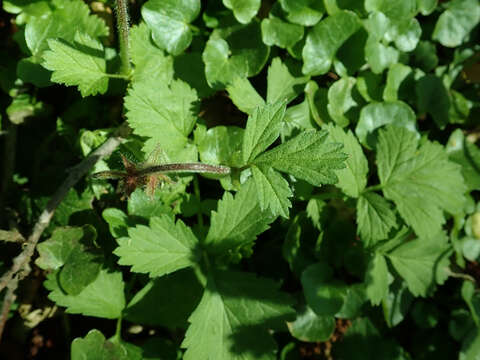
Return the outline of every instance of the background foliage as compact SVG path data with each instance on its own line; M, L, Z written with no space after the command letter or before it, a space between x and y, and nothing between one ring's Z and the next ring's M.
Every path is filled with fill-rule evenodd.
M97 162L90 171L122 170L121 154L140 163L149 161L160 145L170 162L200 162L230 166L230 175L180 175L158 187L152 198L138 187L125 202L115 190L117 183L85 177L67 192L37 247L30 276L22 281L3 336L2 357L96 359L477 359L480 353L480 294L478 290L480 246L480 151L478 147L480 102L480 5L477 0L322 0L222 0L135 0L128 3L131 20L127 47L121 5L116 13L114 1L50 0L3 0L0 24L3 30L0 63L0 140L2 144L0 266L5 273L22 249L23 234L30 234L48 200L76 165L104 143L126 121L131 131L114 154Z

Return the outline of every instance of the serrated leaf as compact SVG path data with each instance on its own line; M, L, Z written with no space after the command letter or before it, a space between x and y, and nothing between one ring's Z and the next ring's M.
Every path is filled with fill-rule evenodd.
M316 24L322 17L325 12L325 8L323 3L315 0L280 0L281 7L287 14L286 16L289 21L298 24L306 26L312 26Z
M287 181L277 172L271 168L259 168L253 165L252 170L253 178L257 189L260 207L263 210L270 209L274 216L280 215L285 218L288 218L291 203L289 199L293 194Z
M130 55L132 62L135 66L133 74L133 82L140 82L145 81L149 78L155 77L159 83L169 84L173 79L173 75L174 71L173 66L173 59L170 57L165 55L163 51L154 45L151 39L151 31L143 21L141 24L133 26L130 30L129 35L130 51Z
M204 243L208 246L208 251L214 254L221 254L239 248L244 245L252 243L256 240L256 236L269 228L268 224L272 222L274 218L269 211L261 211L258 200L256 187L252 178L242 185L235 197L225 191L223 198L218 203L218 210L211 213L211 225Z
M118 272L110 272L103 268L99 273L96 279L87 286L77 295L67 295L61 289L57 279L57 271L48 275L44 285L50 291L48 298L60 306L67 307L66 312L76 314L82 314L86 316L92 316L110 319L115 319L120 317L125 306L124 285L122 278L122 274Z
M435 274L439 265L439 261L443 254L449 248L446 237L442 232L436 232L427 237L404 242L386 254L395 269L406 282L409 290L415 296L426 296L429 290L434 286L436 278Z
M92 38L88 34L76 33L73 44L70 44L64 41L54 40L48 40L49 50L43 54L44 61L42 65L49 70L53 71L51 81L64 84L68 86L78 86L83 97L91 95L102 94L106 92L108 85L108 76L106 73L106 63L103 46L99 41Z
M395 214L390 205L382 196L371 192L369 192L362 195L357 202L357 215L358 233L367 248L376 244L380 240L386 239L391 229L397 227Z
M87 335L83 338L75 338L72 343L71 348L71 360L81 360L85 359L96 360L142 360L141 349L131 344L118 342L107 340L101 332L95 329L89 331Z
M329 87L328 92L328 104L327 106L328 112L331 117L339 126L344 127L348 126L350 119L344 114L353 107L357 105L357 102L353 99L352 94L352 90L356 82L356 79L352 77L347 77L338 80Z
M182 81L174 80L170 86L160 82L153 76L142 81L134 82L125 99L126 117L135 134L149 138L147 144L149 149L145 149L147 153L159 144L173 161L177 152L184 150L188 140L187 138L194 126L198 109L197 96L195 91Z
M223 4L228 8L232 10L235 17L240 23L245 24L249 23L259 10L261 4L261 0L222 0Z
M377 154L378 172L384 195L395 203L400 214L407 224L411 225L419 236L424 237L438 233L445 220L443 210L454 214L461 211L465 200L464 195L466 188L458 165L449 161L446 153L441 145L427 141L417 149L418 141L414 134L403 128L389 126L384 130L380 130Z
M284 321L292 317L294 313L290 307L292 302L288 296L278 291L278 285L269 279L257 278L254 274L226 271L216 271L209 275L206 288L203 297L198 306L189 319L190 324L181 347L187 348L184 356L184 360L199 359L220 359L224 360L237 359L251 360L256 359L275 359L275 343L267 331L268 327L280 327Z
M439 17L434 29L432 36L433 39L438 41L443 45L449 47L455 47L461 45L465 38L470 32L480 21L480 5L477 0L455 0L448 2L447 7L449 7Z
M365 276L366 294L372 305L378 305L387 297L389 284L390 284L389 278L389 274L386 261L383 255L377 252L374 257L370 260Z
M340 188L344 193L351 197L358 197L364 189L366 185L368 169L368 163L360 145L350 129L346 134L342 127L330 125L325 128L329 133L329 138L334 142L343 144L343 150L348 156L345 162L346 167L344 169L335 171L336 174L339 180L336 186Z
M237 77L228 85L226 89L232 101L238 109L247 114L251 115L256 108L265 105L265 101L263 99L258 93L247 78L243 78Z
M271 18L267 18L263 19L261 25L263 42L267 45L272 46L276 45L281 48L288 48L293 46L299 41L303 38L304 33L304 29L302 26L285 22L278 18L275 17Z
M399 101L394 102L372 103L362 108L360 114L360 118L355 130L355 133L362 144L369 148L375 148L376 136L373 136L375 131L384 125L389 124L404 128L411 132L417 137L419 137L416 128L416 119L415 114L411 108L406 103Z
M337 183L338 179L333 170L343 169L345 166L344 162L348 156L342 152L342 144L326 142L329 133L322 131L308 130L301 133L292 139L259 156L254 162L258 166L270 166L278 170L292 175L298 178L305 180L315 186L321 186L321 184L332 184Z
M244 164L249 164L261 153L273 143L278 138L281 129L286 107L286 101L279 101L272 104L268 104L256 108L248 119L246 128L244 133L242 151Z
M174 55L178 55L182 52L189 46L192 39L192 34L188 25L197 17L200 11L200 0L183 0L179 1L173 0L149 0L143 6L141 12L144 20L152 31L152 36L154 41L160 48L165 49L170 53Z
M190 229L180 219L175 223L173 219L165 214L160 217L151 217L149 226L139 225L134 228L129 228L129 237L117 239L119 245L114 252L119 258L119 265L131 265L133 272L149 273L151 277L161 276L195 264L199 258L198 247L197 249L198 240Z
M356 14L346 11L341 11L328 17L320 22L311 29L307 36L305 45L302 52L304 63L302 70L304 74L315 75L325 74L330 68L336 52L344 42L360 28L360 23Z
M205 64L205 72L208 84L213 88L217 90L225 88L229 84L237 77L249 77L258 74L265 64L268 58L269 52L269 48L262 42L260 26L255 20L246 25L235 25L230 27L214 30L209 39L202 54L202 58Z
M72 1L63 1L60 6L46 16L34 17L27 24L25 30L25 40L29 49L35 57L39 58L48 47L47 40L56 38L62 39L68 42L72 42L77 32L88 35L92 38L95 38L108 35L109 31L104 21L98 17L90 14L90 10L88 6L85 2L78 0Z
M303 85L309 80L309 77L303 76L296 76L292 74L292 70L288 68L286 64L282 63L281 59L277 57L273 59L269 68L268 67L267 84L267 103L274 103L278 101L286 100L288 103L297 97L302 91L304 87Z

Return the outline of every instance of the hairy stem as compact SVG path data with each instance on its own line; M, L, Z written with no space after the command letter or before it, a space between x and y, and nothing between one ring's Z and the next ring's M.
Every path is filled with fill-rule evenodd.
M128 0L116 0L116 10L117 24L119 40L120 55L121 63L121 74L128 76L131 71L130 59L129 54L129 27L128 4Z
M218 174L222 174L226 175L230 173L231 169L227 166L217 165L212 165L200 163L173 163L169 164L164 164L156 166L152 166L139 171L137 175L142 176L157 173L203 173Z

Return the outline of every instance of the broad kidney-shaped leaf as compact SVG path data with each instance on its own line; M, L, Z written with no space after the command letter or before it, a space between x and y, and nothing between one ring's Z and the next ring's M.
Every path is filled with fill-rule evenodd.
M282 48L286 48L291 47L301 40L304 34L304 29L302 26L285 22L278 18L273 18L263 19L261 25L263 42L267 45L271 46L275 45Z
M329 137L332 141L344 144L343 151L349 155L345 163L346 167L341 170L336 170L335 172L339 180L336 186L340 188L344 193L351 197L358 197L364 189L366 185L368 169L368 163L360 145L350 129L346 134L343 129L338 126L329 125L327 129L329 133Z
M57 305L67 307L66 313L82 314L86 316L92 316L110 319L115 319L120 317L125 306L124 285L121 272L110 272L103 268L99 273L96 279L87 286L78 295L68 295L64 293L57 280L57 271L48 275L44 285L50 291L48 298L56 303Z
M413 111L407 104L400 101L393 102L372 103L361 109L359 122L356 127L355 132L361 143L368 148L374 148L376 141L375 130L376 130L384 125L389 124L404 128L415 134L415 136L419 137L416 128L416 121L415 114Z
M283 10L287 13L286 17L290 22L298 24L305 26L312 26L316 24L322 17L325 12L325 8L322 1L312 0L279 0L280 4Z
M242 146L244 131L244 129L233 126L217 126L209 129L201 135L197 135L200 131L195 130L195 141L197 144L201 161L210 164L222 164L236 167L240 167L242 162Z
M209 359L236 360L243 359L259 359L252 354L262 354L262 359L269 360L277 359L274 353L276 346L267 328L276 328L283 325L284 321L294 318L294 313L290 306L292 302L288 296L278 291L278 285L271 280L257 277L248 273L225 271L216 271L209 275L206 288L203 297L198 306L189 318L190 325L186 333L182 346L187 349L184 355L184 360Z
M223 3L225 6L233 11L235 17L240 23L245 24L249 23L254 16L255 16L259 9L261 4L261 0L223 0Z
M345 161L349 156L342 152L343 144L326 142L328 135L326 131L307 130L301 133L292 139L264 153L255 159L254 163L259 166L270 166L282 172L288 173L296 177L304 180L316 186L321 186L321 184L333 184L339 180L333 171L345 168Z
M450 96L441 78L431 74L429 74L419 79L416 83L416 92L418 104L418 110L421 112L428 112L432 117L438 127L442 129L449 123Z
M378 11L384 13L388 17L392 19L399 20L412 18L416 14L417 8L417 0L365 0L365 9L370 12L374 11Z
M466 189L459 165L449 161L444 149L440 144L426 141L419 147L415 134L403 128L389 126L384 130L380 130L377 151L378 172L384 195L395 203L400 214L407 224L411 226L420 237L427 237L438 233L445 220L443 211L447 211L452 214L462 211L465 202L464 193Z
M188 47L192 39L191 31L188 24L193 21L198 15L200 11L200 0L148 0L142 8L142 16L145 21L152 31L152 36L155 43L161 48L166 50L174 55L178 55Z
M302 341L309 342L320 342L327 341L333 333L335 329L335 318L332 316L319 316L313 312L311 308L305 306L302 311L297 313L296 321L288 323L288 327L291 334L296 338Z
M164 216L151 218L149 226L139 225L134 228L129 228L129 237L117 239L119 246L114 252L119 258L119 264L124 265L131 265L134 272L149 273L151 277L161 276L192 265L197 261L200 255L197 248L198 240L189 228L180 219L175 223L173 219L167 215L162 215Z
M329 114L332 118L339 126L344 127L348 126L350 120L344 115L348 110L357 105L357 102L353 99L352 94L352 90L356 82L356 79L352 77L345 77L337 81L330 86L328 92L328 104L327 108Z
M249 77L258 74L265 64L268 58L269 52L269 48L263 43L259 22L253 21L246 25L235 25L227 28L217 29L213 31L205 47L202 57L205 64L205 70L207 81L211 87L218 90L224 88L233 81L236 77Z
M465 38L470 32L480 21L480 3L476 0L454 0L447 3L448 8L439 18L432 35L433 39L438 41L443 45L449 47L455 47L461 45Z
M303 49L302 55L304 62L302 70L304 74L315 75L325 74L330 68L336 52L346 40L360 28L360 23L357 15L351 12L345 11L341 11L327 18L316 25L310 31L307 36L305 45Z

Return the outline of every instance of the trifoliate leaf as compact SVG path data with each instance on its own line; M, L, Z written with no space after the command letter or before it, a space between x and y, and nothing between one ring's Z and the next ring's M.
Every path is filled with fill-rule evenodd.
M188 141L187 137L194 127L198 106L196 92L185 83L178 80L172 81L170 86L159 81L153 76L142 81L134 82L125 99L126 117L135 134L149 138L146 145L145 152L150 153L159 144L172 161L175 153L184 149Z
M163 51L154 45L151 39L151 31L143 21L140 25L133 26L130 30L129 34L130 54L132 62L135 66L133 74L133 83L145 81L149 78L155 77L158 82L168 84L172 81L174 72L173 65L173 59L170 57L165 55Z
M249 164L261 153L273 143L278 138L281 129L286 107L285 101L279 101L273 104L269 104L256 108L248 119L246 128L244 133L243 146L242 150L243 154L243 160L244 164Z
M267 84L267 103L274 103L278 101L282 101L286 99L287 103L296 98L304 89L304 85L309 79L309 77L303 76L296 76L292 74L292 70L288 68L286 64L282 63L281 59L277 57L273 59L269 68L268 67Z
M106 63L103 46L99 41L92 38L88 34L77 33L72 44L63 41L51 39L48 43L50 50L45 52L43 56L44 59L43 66L49 70L53 71L51 81L64 84L68 86L77 85L83 97L90 95L102 94L106 92L108 85L108 77L106 73Z
M352 90L356 82L356 79L352 77L348 77L340 79L331 85L328 91L328 107L327 105L328 112L331 117L339 126L344 127L348 126L350 122L349 118L344 114L353 107L357 105L357 102L353 99L352 94Z
M173 0L148 0L142 8L142 17L152 31L154 42L161 48L166 50L173 55L177 55L184 51L189 46L192 39L192 34L189 25L198 15L200 11L200 0L183 0L179 1Z
M251 115L256 108L265 105L265 101L263 99L258 93L247 78L239 78L234 79L232 83L228 85L226 89L232 101L238 109L247 114Z
M305 45L303 49L302 55L304 63L302 70L304 74L315 75L325 74L330 68L336 52L347 39L359 29L360 23L357 15L351 12L345 11L341 11L328 17L320 22L311 29L307 36Z
M288 198L293 195L288 183L281 174L269 167L263 168L259 168L253 165L252 169L252 173L255 183L258 195L261 210L270 209L274 216L280 215L285 218L288 218L289 210L291 206L290 200Z
M333 184L339 180L333 171L345 168L345 161L349 156L342 152L342 144L336 143L326 143L328 133L324 131L309 130L301 133L292 139L259 156L254 162L258 166L269 166L283 172L288 173L298 178L305 180L315 186L321 186L321 184Z
M290 22L298 24L305 26L312 26L316 24L322 17L325 12L325 8L323 2L312 0L280 0L281 8L287 13L286 17Z
M294 45L303 38L304 32L304 27L296 24L291 24L280 19L275 17L271 18L267 18L263 19L261 25L263 42L267 45L271 46L275 45L281 48L288 48Z
M262 42L260 26L255 20L246 25L235 25L227 28L215 29L212 33L205 47L202 57L205 64L205 72L207 81L211 87L218 90L224 88L233 81L236 77L249 77L258 74L265 64L268 58L269 52L269 47Z
M61 288L57 278L58 273L55 272L48 275L44 285L50 291L48 298L60 306L67 307L66 313L80 314L111 319L119 318L125 306L124 285L121 272L110 272L103 268L99 273L96 279L87 286L77 295L66 295Z
M349 156L345 162L346 167L344 169L335 171L336 174L339 180L336 186L340 188L344 193L351 197L358 197L359 195L364 189L366 185L368 169L368 163L360 145L350 129L347 134L341 127L330 125L326 129L329 133L329 139L334 142L344 144L343 151Z
M116 239L120 246L113 252L120 257L119 264L132 266L132 271L144 273L149 273L151 277L161 276L192 265L198 260L199 256L197 245L198 241L192 231L180 219L175 223L173 219L167 215L159 217L151 217L149 226L139 225L134 228L129 228L129 237Z
M439 260L449 248L446 237L443 233L437 232L429 236L409 241L404 242L385 255L391 262L393 266L400 276L406 281L409 291L415 296L426 296L428 292L435 284L437 268L446 265Z
M96 16L90 14L89 6L84 2L80 0L64 1L60 3L63 6L58 7L46 16L33 17L31 21L27 22L25 30L25 40L30 51L37 58L42 56L43 52L50 46L46 43L51 39L62 39L68 42L73 42L77 32L88 36L93 39L103 36L107 36L109 32L108 28L103 20Z
M447 10L443 13L439 17L432 35L433 39L438 41L443 45L449 47L455 47L461 45L465 38L470 32L480 21L480 5L477 0L454 0L447 3Z
M183 356L185 360L197 359L248 360L260 359L271 360L276 359L274 352L276 345L267 329L282 326L284 321L294 317L294 313L290 307L291 299L278 291L278 285L269 279L258 278L253 274L227 271L215 271L209 275L206 288L202 299L189 319L190 324L181 347L188 348Z
M420 238L438 233L445 220L443 210L453 214L461 212L465 200L464 195L466 188L458 165L449 161L446 153L441 145L427 141L422 146L418 147L418 141L414 134L403 128L389 126L384 130L380 130L377 151L378 172L384 194L386 198L394 201L400 214L407 224L411 225Z
M366 294L372 305L378 305L387 297L388 289L390 283L389 274L386 261L383 255L377 252L374 257L370 260L365 276Z
M220 254L232 251L245 245L252 243L256 240L256 236L268 229L268 224L272 222L274 218L269 211L262 211L259 204L256 186L252 178L242 185L235 197L226 191L222 199L218 203L218 207L217 211L212 212L210 228L204 243L208 246L208 251L214 254Z
M369 148L374 148L376 143L376 136L374 136L376 130L386 124L390 124L407 129L419 137L416 128L416 119L414 111L405 103L400 101L396 101L394 102L372 103L362 108L359 121L356 127L355 132L358 138L362 144Z
M232 10L235 17L240 23L245 24L249 23L254 16L255 16L259 9L261 4L261 0L223 0L223 4L228 8Z
M358 233L361 239L364 243L366 247L370 247L376 244L380 240L386 239L391 229L396 227L396 216L389 202L381 196L372 192L369 192L361 195L357 203L357 215Z

